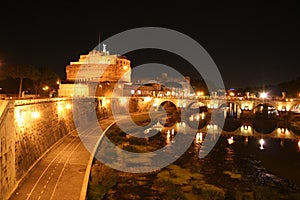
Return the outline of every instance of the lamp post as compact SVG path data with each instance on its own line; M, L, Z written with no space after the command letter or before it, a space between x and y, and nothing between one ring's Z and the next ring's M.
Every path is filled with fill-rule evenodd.
M260 94L260 98L264 99L268 97L268 94L265 92L261 92Z
M45 91L46 96L50 97L49 96L49 92L48 94L49 86L45 86L41 89L44 91Z

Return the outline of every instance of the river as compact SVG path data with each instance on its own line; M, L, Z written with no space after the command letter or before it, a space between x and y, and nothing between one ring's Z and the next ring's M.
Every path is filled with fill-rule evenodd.
M268 134L259 134L245 135L245 129L253 129L253 127L244 125L234 130L232 135L228 131L216 139L216 143L210 152L203 158L199 159L199 151L207 148L204 142L211 129L219 129L214 125L207 123L199 129L188 149L174 162L161 169L146 173L129 173L114 169L112 172L114 178L108 187L105 187L105 192L99 196L104 199L272 199L300 199L300 147L298 141L289 139L276 138L268 137ZM152 151L154 147L157 149L161 148L168 144L178 142L174 139L180 131L179 126L186 127L188 124L183 121L176 121L173 125L163 126L158 122L153 123L143 132L147 133L154 129L159 130L159 136L152 140L143 139L144 142L139 142L135 144L131 141L132 137L120 130L115 126L112 131L107 131L107 136L112 135L110 139L120 146L125 147L132 145L135 148L126 148L134 152ZM94 170L103 163L95 160ZM90 192L89 199L95 199L95 194ZM89 192L95 190L89 183ZM280 131L282 128L278 126L275 130ZM97 152L101 155L101 146ZM91 177L100 175L91 173ZM96 184L105 184L100 181ZM106 144L101 144L104 149ZM283 131L289 131L286 127ZM267 137L257 137L259 135Z

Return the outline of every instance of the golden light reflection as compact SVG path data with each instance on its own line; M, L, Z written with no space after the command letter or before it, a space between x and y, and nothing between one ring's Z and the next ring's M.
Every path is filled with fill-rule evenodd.
M207 127L208 130L218 130L218 126L214 124L208 124Z
M103 98L102 103L103 106L106 107L110 104L110 100L105 98Z
M252 127L248 125L242 125L244 126L240 126L242 127L240 128L242 133L247 134L253 133L252 132Z
M205 119L205 113L201 113L201 118L202 120Z
M284 139L281 139L280 144L281 147L284 147Z
M264 139L260 139L259 141L260 145L260 149L263 150L264 148L264 146L263 146L265 142Z
M171 137L170 130L167 131L166 143L169 144L171 140Z
M185 128L186 127L186 123L181 121L182 122L177 122L176 125L177 128L181 127Z
M280 135L290 136L290 130L289 132L288 128L277 128L277 134Z
M196 144L201 144L203 141L203 133L202 132L198 132L196 135L196 136L195 140Z
M233 144L234 143L234 139L232 135L231 137L227 139L229 145Z

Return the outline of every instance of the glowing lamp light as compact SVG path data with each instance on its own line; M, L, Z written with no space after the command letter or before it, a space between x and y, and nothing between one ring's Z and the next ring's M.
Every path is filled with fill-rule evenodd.
M71 104L66 104L66 109L69 109L67 110L71 109L72 105L71 107Z
M57 108L60 113L63 109L62 105L60 103L57 107Z
M267 98L268 96L269 95L265 92L261 92L263 93L260 93L260 98Z
M45 92L46 91L49 89L49 86L46 86L42 88Z
M31 113L32 118L36 119L40 117L40 113L36 111L35 111Z
M203 96L204 94L204 92L200 91L198 93L197 91L197 96Z
M298 142L298 147L300 152L300 139Z
M233 136L227 139L229 145L233 144L234 142Z
M144 102L150 102L152 99L152 97L148 96L144 98Z

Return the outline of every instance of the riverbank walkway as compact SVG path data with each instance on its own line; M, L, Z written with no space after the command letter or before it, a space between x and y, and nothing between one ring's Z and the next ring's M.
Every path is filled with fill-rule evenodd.
M92 124L87 128L82 131L73 131L61 139L54 145L51 148L34 166L19 183L18 187L11 196L9 200L25 200L34 199L38 200L42 199L61 200L70 200L85 199L86 191L87 187L91 161L92 160L91 153L86 148L83 142L91 147L95 147L101 135L102 134L96 133L97 127L100 124L103 131L110 126L114 121L111 117L100 121L100 123L97 121Z

